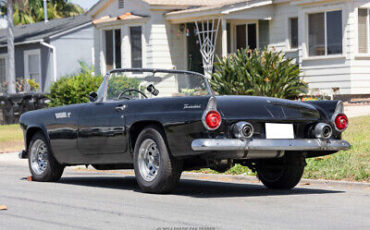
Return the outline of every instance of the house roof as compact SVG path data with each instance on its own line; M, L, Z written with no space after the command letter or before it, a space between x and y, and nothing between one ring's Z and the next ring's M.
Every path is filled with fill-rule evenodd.
M101 24L109 23L119 21L131 21L141 19L147 18L144 16L135 15L130 12L129 12L127 13L126 13L116 17L113 17L105 16L98 19L93 20L93 23L94 25Z
M17 43L28 42L48 39L49 37L63 32L91 22L90 16L82 15L71 17L66 18L56 19L51 20L46 23L44 22L40 22L36 23L17 26L14 27L14 42ZM7 29L0 29L0 45L3 45L7 43Z
M157 6L174 7L178 7L184 9L184 8L193 7L210 6L224 4L230 4L234 2L238 2L249 1L247 0L137 0L145 3L151 6ZM87 15L93 15L99 8L104 7L110 4L113 0L100 0L94 4L88 11Z
M215 2L215 4L211 4L203 6L185 9L183 10L173 11L166 14L167 16L184 14L191 13L206 11L218 9L220 9L226 6L228 6L240 3L255 3L262 2L264 1L254 0L227 0L229 1L223 0L214 0Z
M223 4L229 4L233 2L237 2L246 1L248 0L141 0L151 5L157 5L176 6L207 6Z

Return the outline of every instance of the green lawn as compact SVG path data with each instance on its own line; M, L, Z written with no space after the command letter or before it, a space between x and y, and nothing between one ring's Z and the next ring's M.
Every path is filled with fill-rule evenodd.
M19 124L15 124L13 125L1 125L0 128L0 153L5 152L18 152L24 148L23 134Z
M349 151L342 151L332 155L314 158L307 160L307 166L305 170L304 178L323 179L345 180L370 182L370 116L351 118L350 121L349 128L343 133L343 138L351 143L352 147ZM0 126L0 152L17 152L24 148L22 131L18 125L7 125L5 126ZM255 175L248 168L240 165L236 165L225 173L228 174L234 174ZM203 169L198 172L211 173L218 173L209 169Z

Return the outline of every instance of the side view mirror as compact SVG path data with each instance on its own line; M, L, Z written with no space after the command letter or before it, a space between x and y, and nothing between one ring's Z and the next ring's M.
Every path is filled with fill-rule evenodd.
M98 96L96 92L91 92L93 93L90 93L88 97L90 101L91 102L95 102L98 98Z
M147 87L147 91L148 91L155 96L157 96L159 94L159 90L155 88L153 84L151 84Z

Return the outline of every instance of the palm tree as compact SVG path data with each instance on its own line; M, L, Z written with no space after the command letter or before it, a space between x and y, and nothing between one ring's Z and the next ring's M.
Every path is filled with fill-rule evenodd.
M76 16L82 14L84 11L80 6L63 0L51 0L52 3L57 6L57 10L61 13L61 16L66 17Z
M13 5L14 12L13 17L14 23L15 25L24 24L28 24L36 22L43 21L44 17L43 0L25 0L23 1L15 1ZM64 0L49 0L47 7L48 14L48 18L51 19L74 16L84 13L83 9L79 6L75 4L67 2ZM1 7L1 14L5 14L6 10L6 7ZM7 1L5 0L0 0L0 1Z
M70 3L65 1L66 0L50 0L47 7L48 7L48 17L49 19L60 18L75 16L82 14L84 12L82 8L75 4ZM43 21L44 19L44 13L42 3L43 0L28 0L29 7L29 11L34 18L36 22L39 21Z
M33 23L35 22L34 18L30 15L24 6L21 6L17 4L14 4L13 9L14 9L13 18L13 22L15 25L24 24L28 24ZM25 0L24 4L26 2Z

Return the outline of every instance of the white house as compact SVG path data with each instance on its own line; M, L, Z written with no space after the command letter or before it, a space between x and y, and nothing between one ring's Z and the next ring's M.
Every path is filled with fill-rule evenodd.
M303 71L302 77L308 83L312 93L359 96L370 95L370 0L196 0L101 0L89 10L88 14L92 19L96 29L94 34L95 68L97 73L103 73L112 68L122 67L174 68L201 71L210 52L200 52L200 46L206 44L212 49L214 45L216 55L225 56L243 47L260 48L267 46L282 50L290 57L294 57ZM204 39L207 31L210 39Z

